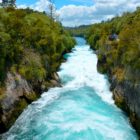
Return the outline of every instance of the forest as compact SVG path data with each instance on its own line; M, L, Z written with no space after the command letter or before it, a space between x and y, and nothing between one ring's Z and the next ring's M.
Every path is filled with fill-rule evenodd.
M72 47L74 47L75 42L73 38L69 35L67 31L63 29L61 23L55 21L48 16L44 13L34 11L28 8L26 9L15 9L11 7L7 8L1 8L0 11L0 85L4 87L4 79L5 81L7 71L17 72L26 79L30 82L37 84L39 81L42 82L50 78L52 72L57 70L62 60L62 55L66 52L70 51Z
M56 71L58 71L60 64L64 61L63 54L71 51L75 44L75 40L70 35L62 26L60 22L56 21L53 17L48 14L44 12L39 12L28 8L26 9L16 9L10 6L11 7L0 8L0 133L4 132L10 128L13 124L17 118L28 105L40 97L40 96L43 91L47 91L51 87L56 86L60 86L59 80L57 76Z
M86 37L92 49L97 50L98 58L100 60L98 60L101 65L99 66L99 70L100 72L115 75L117 79L121 82L121 81L126 80L134 82L136 84L140 83L140 79L139 75L140 69L140 21L140 8L136 8L138 9L135 12L131 13L127 12L125 13L121 16L117 16L110 20L106 22L103 22L98 24L94 24L88 32ZM112 36L116 35L116 38Z
M85 38L86 36L86 35L92 26L93 25L80 25L82 26L72 27L65 27L65 28L72 36L81 37Z

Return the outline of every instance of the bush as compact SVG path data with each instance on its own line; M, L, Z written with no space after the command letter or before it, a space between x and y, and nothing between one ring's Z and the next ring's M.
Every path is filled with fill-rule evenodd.
M62 58L62 54L70 50L75 44L74 40L63 28L61 24L49 18L46 14L39 12L35 12L29 9L15 9L10 7L4 9L0 8L0 81L2 84L6 76L6 72L12 68L13 71L17 71L23 76L30 81L42 81L48 78L49 74L57 70L57 69L60 64Z
M139 7L135 12L131 13L125 13L120 17L116 17L109 21L100 23L98 24L94 24L89 31L87 38L89 43L90 43L91 47L98 50L98 55L100 71L107 71L113 73L116 71L115 74L121 82L122 78L123 80L138 81L140 82L139 76L138 75L140 71L140 23L139 18L140 20L140 12ZM111 33L112 34L114 33L118 34L119 38L118 40L111 41L108 39Z

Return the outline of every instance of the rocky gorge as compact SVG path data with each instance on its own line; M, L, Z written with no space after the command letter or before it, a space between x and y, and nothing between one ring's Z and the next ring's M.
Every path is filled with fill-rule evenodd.
M118 18L118 16L108 21L79 28L70 30L64 28L60 22L55 20L52 15L48 15L44 12L40 12L29 9L16 9L13 7L0 8L0 134L0 139L6 140L17 139L19 140L24 139L51 139L76 139L80 137L87 139L108 140L117 139L124 140L124 135L126 140L139 139L135 129L140 134L140 73L140 19L140 7L134 13L126 13ZM75 39L70 35L73 35L73 31L85 37L88 43L82 38L76 37ZM67 63L63 63L65 58ZM77 41L77 46L75 41Z
M72 49L71 53L64 55L64 58L68 60L61 64L59 71L57 72L61 80L62 87L55 87L50 89L46 92L42 93L39 99L34 102L27 107L8 131L0 136L1 140L20 140L22 139L27 140L31 139L44 140L52 140L56 139L61 140L72 140L82 139L93 140L113 140L111 139L120 140L137 140L138 138L136 131L132 127L129 122L128 116L120 109L114 104L114 100L112 98L112 94L109 89L109 82L105 74L100 74L97 70L97 56L94 51L90 49L90 47L83 38L76 38L78 44Z

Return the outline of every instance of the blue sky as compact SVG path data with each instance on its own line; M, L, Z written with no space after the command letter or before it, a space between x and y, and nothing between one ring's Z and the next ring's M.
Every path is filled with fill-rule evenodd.
M30 5L36 2L36 0L16 0L16 2L18 5L22 5L25 4Z
M73 5L71 4L78 6L80 5L89 6L93 4L93 1L91 0L54 0L54 2L57 8L58 9L62 8L64 6L69 5ZM31 5L37 2L39 0L18 0L16 1L18 5L22 5L26 4L27 5Z
M91 24L103 21L103 20L107 20L117 15L121 15L124 12L130 12L135 10L136 8L136 7L140 6L140 0L54 0L54 1L56 8L56 12L59 17L60 20L64 26L75 26ZM48 0L17 0L17 7L22 8L24 8L29 7L39 11L47 11L48 7Z

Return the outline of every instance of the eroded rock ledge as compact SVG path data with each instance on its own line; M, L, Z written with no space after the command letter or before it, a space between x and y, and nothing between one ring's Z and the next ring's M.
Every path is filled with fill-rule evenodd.
M57 73L53 73L51 77L53 78L49 80L48 80L46 85L43 85L43 83L38 83L38 87L35 86L28 82L22 77L17 73L13 73L9 72L7 73L7 77L5 81L5 87L3 97L0 98L0 133L3 133L7 131L13 124L17 118L22 112L30 103L34 101L40 97L41 92L45 91L50 88L58 86L59 87L61 86L59 77Z
M130 82L131 81L118 82L116 78L114 77L112 77L111 80L111 89L113 92L113 97L117 106L124 110L124 111L128 113L130 120L132 124L136 129L139 134L140 134L140 107L139 109L140 105L140 84L133 85L135 84Z

